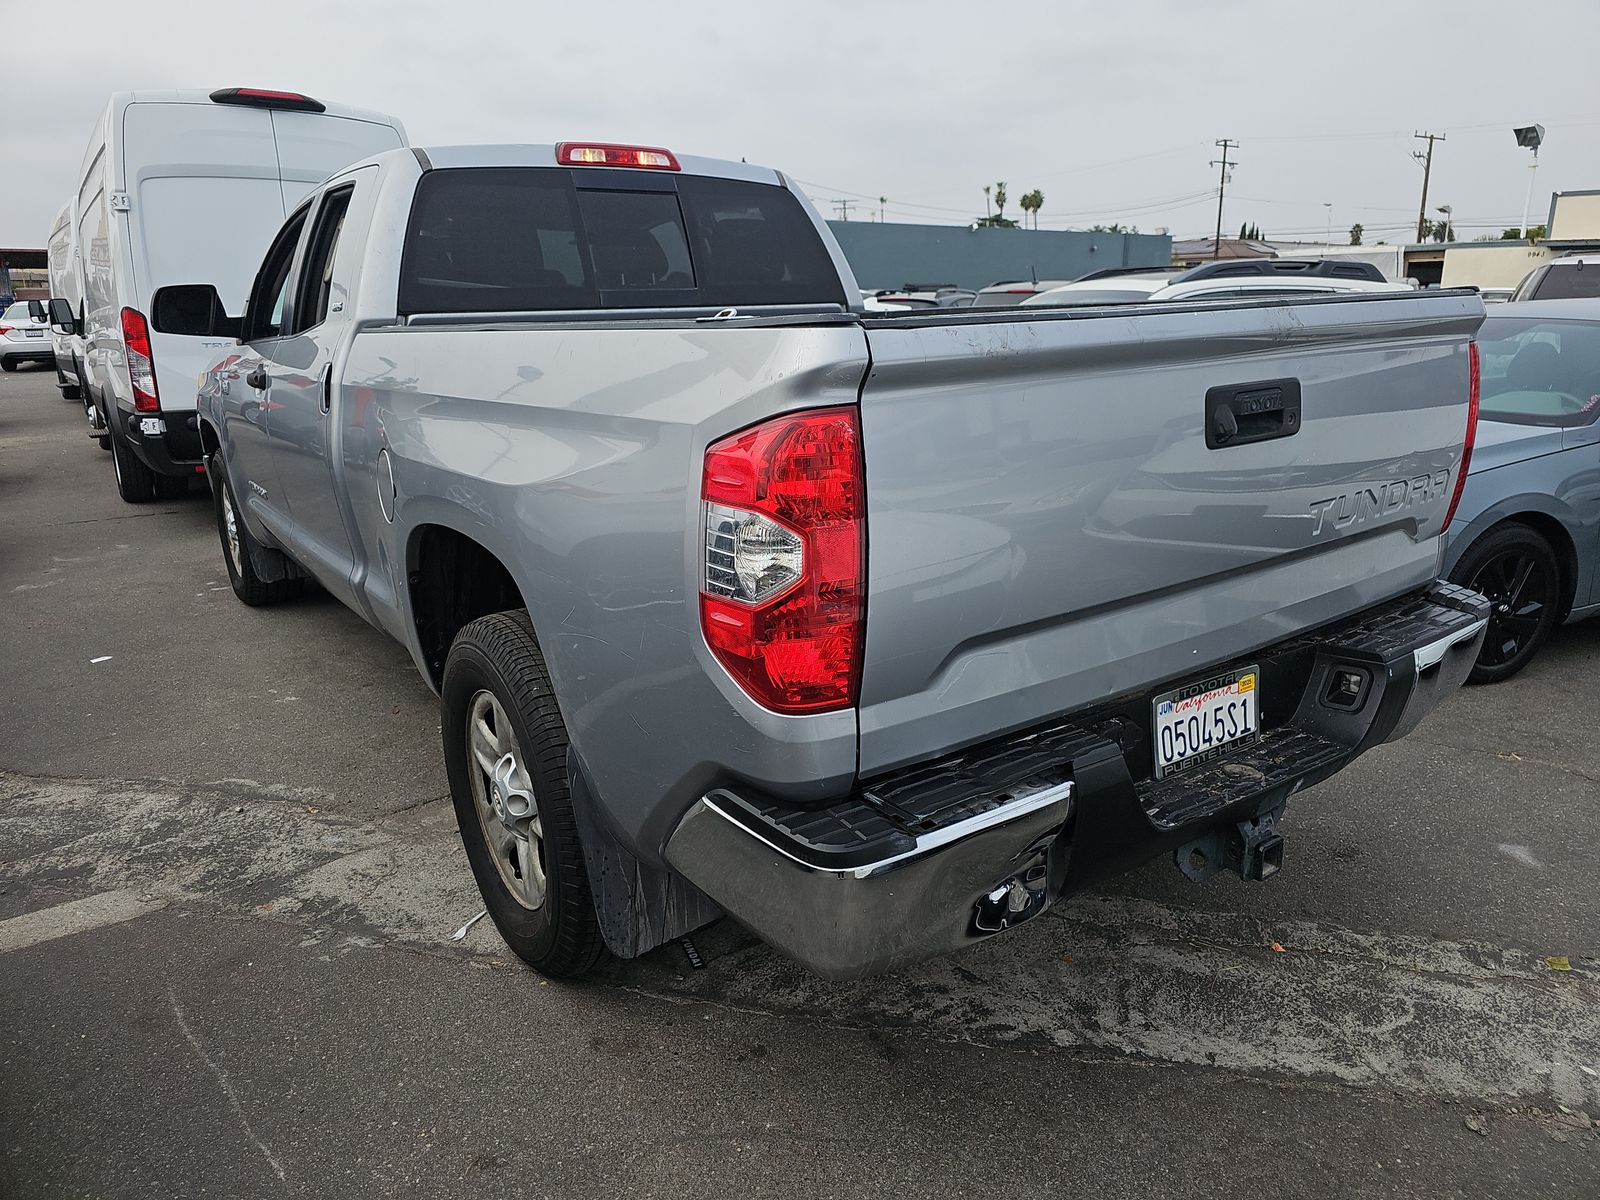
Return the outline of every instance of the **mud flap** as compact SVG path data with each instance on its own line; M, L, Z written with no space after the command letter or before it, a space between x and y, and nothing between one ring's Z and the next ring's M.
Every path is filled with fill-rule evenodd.
M576 752L568 751L569 792L584 853L586 869L602 935L611 954L629 960L685 935L723 916L722 910L709 898L677 874L641 862L610 829L600 811Z

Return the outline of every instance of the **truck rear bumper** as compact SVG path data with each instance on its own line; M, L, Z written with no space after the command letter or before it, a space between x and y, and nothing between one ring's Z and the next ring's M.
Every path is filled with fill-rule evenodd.
M825 977L850 978L885 971L989 937L1035 917L1066 895L1174 849L1188 874L1210 873L1244 834L1242 872L1260 874L1260 846L1271 842L1282 856L1275 823L1289 796L1331 775L1372 746L1401 737L1466 680L1485 634L1488 602L1462 588L1440 584L1250 656L1260 671L1263 725L1259 739L1197 769L1153 779L1150 702L1171 680L1142 694L860 784L850 797L822 807L801 808L743 788L714 789L691 806L665 847L670 865L757 935Z

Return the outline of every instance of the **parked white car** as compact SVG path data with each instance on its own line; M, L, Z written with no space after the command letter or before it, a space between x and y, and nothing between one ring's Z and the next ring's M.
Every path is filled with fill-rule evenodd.
M65 399L78 399L82 397L81 375L83 342L79 328L82 312L81 262L77 253L75 230L75 198L68 200L54 220L47 245L47 261L51 300L64 302L73 319L65 323L51 321L51 337L58 387Z
M30 305L37 302L17 301L0 312L0 368L9 373L25 362L52 362L55 357L47 323L31 314Z
M1166 287L1177 272L1165 272L1132 274L1124 276L1108 276L1083 280L1049 289L1022 301L1022 306L1035 307L1088 306L1130 303L1146 300L1154 293Z
M1048 307L1167 302L1227 299L1238 300L1370 292L1400 292L1413 290L1409 284L1326 277L1296 278L1271 275L1205 278L1174 282L1167 276L1140 275L1084 281L1056 288L1025 301L1023 306Z
M1575 253L1557 257L1534 268L1520 283L1511 297L1512 301L1588 298L1600 298L1600 254Z
M256 266L289 211L315 186L350 163L407 144L402 126L391 116L327 104L297 93L233 87L216 91L119 92L112 96L89 141L75 199L77 248L83 264L83 329L85 377L97 432L113 456L118 492L129 503L180 493L204 466L196 416L196 380L224 341L157 332L151 305L157 290L169 285L213 280L230 310L242 306Z
M1169 284L1150 293L1146 300L1151 303L1224 299L1235 300L1283 298L1355 293L1409 292L1414 290L1410 284L1326 277L1299 279L1268 276L1200 279Z

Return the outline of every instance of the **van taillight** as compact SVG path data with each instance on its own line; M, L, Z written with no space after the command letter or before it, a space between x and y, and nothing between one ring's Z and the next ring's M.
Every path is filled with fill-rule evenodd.
M864 628L865 513L863 464L857 411L851 406L804 412L774 419L712 444L706 451L702 486L704 545L700 602L702 631L710 650L744 690L763 706L781 713L811 713L852 706L858 691Z
M1450 503L1440 532L1448 530L1459 506L1470 467L1478 424L1481 392L1481 372L1479 347L1475 341L1469 344L1468 353L1469 377L1469 406L1463 453Z
M121 326L124 340L125 356L133 391L135 411L154 412L160 409L155 371L146 318L133 308L122 308L121 313Z

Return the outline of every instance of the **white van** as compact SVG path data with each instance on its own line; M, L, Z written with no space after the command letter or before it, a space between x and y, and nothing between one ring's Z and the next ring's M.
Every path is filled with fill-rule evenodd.
M197 379L223 342L153 330L149 303L157 290L167 285L214 281L229 312L242 309L257 265L292 206L318 183L354 161L408 144L399 121L381 114L327 104L297 93L231 87L217 91L121 92L113 95L86 149L76 198L76 240L83 267L83 356L93 422L113 456L118 492L129 503L180 494L204 467L195 414Z
M48 278L51 301L64 300L73 317L70 322L59 323L52 317L51 333L58 387L65 399L79 399L82 394L81 379L82 339L77 327L82 315L82 294L80 269L76 253L75 230L75 199L71 199L53 221L47 247Z

